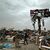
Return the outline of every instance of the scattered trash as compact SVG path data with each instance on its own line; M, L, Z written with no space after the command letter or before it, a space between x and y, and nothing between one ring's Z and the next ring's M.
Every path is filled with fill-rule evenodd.
M3 45L0 45L0 49L3 49Z

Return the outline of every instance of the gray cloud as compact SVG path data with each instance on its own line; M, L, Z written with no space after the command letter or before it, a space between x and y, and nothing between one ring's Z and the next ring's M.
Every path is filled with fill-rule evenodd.
M30 15L30 9L41 8L50 8L50 2L49 4L50 1L48 0L0 0L0 27L8 27L6 28L11 27L15 27L17 29L23 29L27 27L28 28L33 29L32 23ZM48 23L49 20L48 19L46 23ZM47 24L46 25L47 27ZM49 30L49 27L48 28Z

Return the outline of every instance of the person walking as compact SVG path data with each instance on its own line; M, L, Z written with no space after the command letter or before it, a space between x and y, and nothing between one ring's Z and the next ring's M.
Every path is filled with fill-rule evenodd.
M27 41L28 36L27 32L25 32L24 41L24 45L27 44L28 44L28 39Z
M15 47L19 47L20 35L16 34L18 35L15 35Z

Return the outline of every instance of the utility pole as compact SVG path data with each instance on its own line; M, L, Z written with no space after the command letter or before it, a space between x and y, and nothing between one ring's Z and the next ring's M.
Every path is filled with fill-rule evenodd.
M39 16L38 18L38 28L39 36L41 33L41 20Z
M35 33L35 22L33 22L34 31Z

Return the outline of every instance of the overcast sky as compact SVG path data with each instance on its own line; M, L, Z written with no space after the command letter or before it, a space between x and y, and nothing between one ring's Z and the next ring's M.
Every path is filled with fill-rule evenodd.
M50 0L0 0L0 28L3 27L10 28L14 27L16 29L21 29L28 28L33 29L32 23L30 15L30 9L43 8L50 8ZM46 17L45 22L45 27L48 29L50 29L50 18L47 19ZM36 27L37 29L37 25L36 23Z

